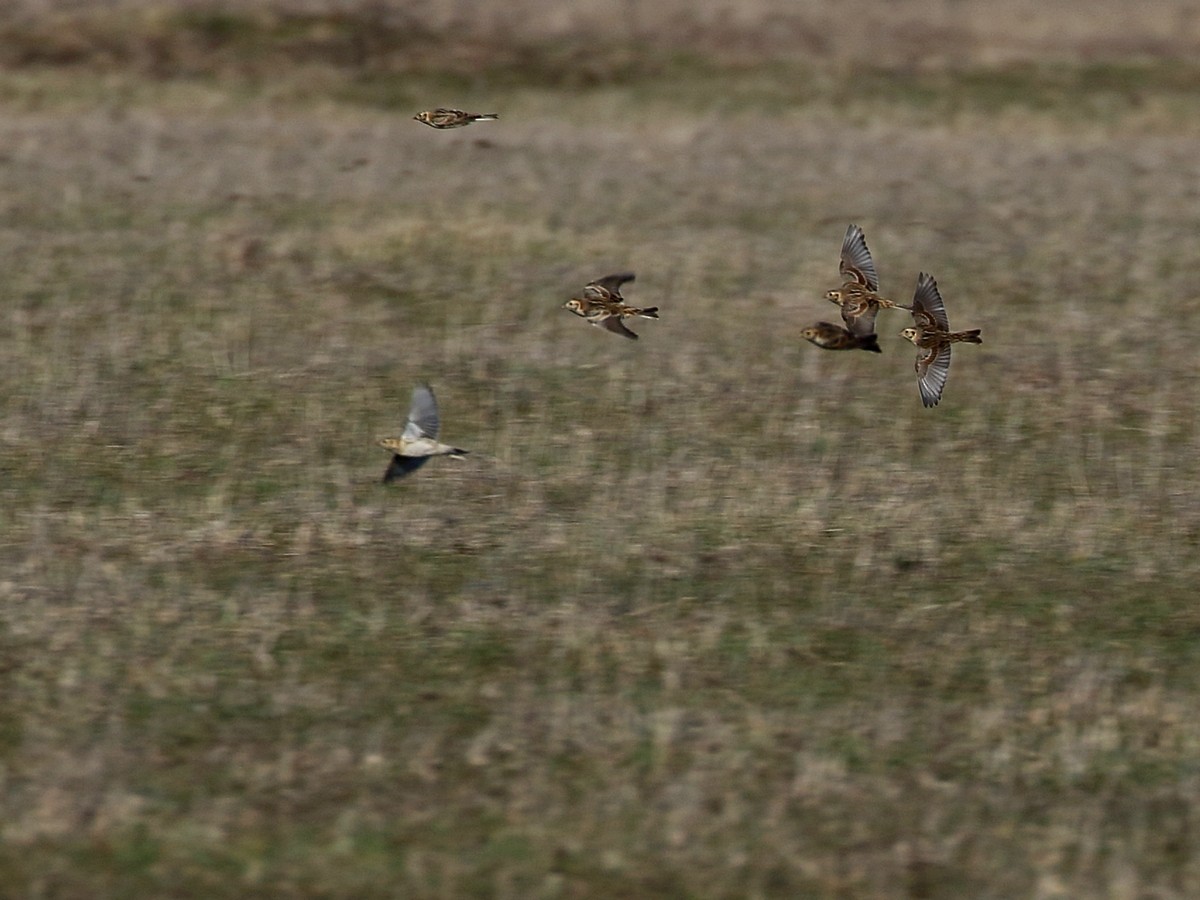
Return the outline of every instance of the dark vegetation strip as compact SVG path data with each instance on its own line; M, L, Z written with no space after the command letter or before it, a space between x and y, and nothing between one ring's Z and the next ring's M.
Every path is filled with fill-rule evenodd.
M1016 63L984 67L952 62L930 65L835 60L836 51L800 34L787 50L748 55L744 49L754 43L754 29L723 46L720 35L693 34L684 44L677 33L571 32L555 38L537 38L507 30L485 34L464 22L435 27L411 10L369 3L361 8L316 14L263 8L239 10L217 8L94 10L36 17L0 16L0 70L52 68L116 71L162 79L201 77L255 78L310 66L336 69L366 80L399 74L486 80L491 86L563 88L621 85L666 78L724 78L748 69L777 68L792 74L799 100L832 83L836 89L922 105L952 88L972 106L987 109L1013 104L1042 108L1067 104L1082 95L1116 96L1137 105L1147 94L1190 94L1200 79L1200 64L1162 54L1113 61ZM823 60L837 62L833 76L816 70Z

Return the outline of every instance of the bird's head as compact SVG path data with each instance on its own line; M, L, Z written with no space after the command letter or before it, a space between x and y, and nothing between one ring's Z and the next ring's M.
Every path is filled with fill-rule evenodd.
M569 310L577 315L583 315L583 304L581 300L573 298L567 301L563 304L563 308Z
M843 292L837 289L833 289L826 292L826 293L824 298L834 303L841 304L843 296Z
M812 341L815 340L819 333L817 328L809 326L801 330L800 335L804 339Z
M378 445L392 452L399 452L402 445L401 439L391 438L385 438L378 441Z
M918 329L911 327L903 329L900 333L900 335L914 344L918 343L920 335Z

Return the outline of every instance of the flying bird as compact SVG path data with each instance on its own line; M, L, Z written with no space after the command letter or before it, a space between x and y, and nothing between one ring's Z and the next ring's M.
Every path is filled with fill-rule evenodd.
M899 334L919 348L915 366L920 393L925 408L938 405L949 373L952 343L961 342L982 344L980 329L950 333L946 310L935 280L931 275L920 272L911 311L916 326L903 329Z
M438 109L423 111L412 117L418 121L438 129L461 127L476 121L487 121L499 119L498 114L479 114L467 113L461 110L445 108L436 108Z
M877 336L873 333L860 335L838 325L822 321L801 330L800 335L820 348L832 350L847 350L860 349L878 353L882 352L877 341Z
M868 335L874 333L876 317L880 308L908 308L878 294L879 284L874 263L866 244L863 230L858 225L850 224L847 229L842 244L839 270L843 279L842 288L826 291L826 299L840 306L843 320L850 331L857 335Z
M401 437L380 440L379 445L393 452L393 457L383 477L384 484L410 473L421 467L431 456L449 456L460 459L467 454L466 450L437 442L440 425L437 403L431 388L425 383L414 388L408 418Z
M626 305L620 291L620 286L635 279L634 274L626 272L609 275L591 282L584 287L582 297L573 298L562 304L564 308L585 319L592 324L634 340L639 336L624 325L623 319L639 317L651 319L659 319L657 307L641 308Z

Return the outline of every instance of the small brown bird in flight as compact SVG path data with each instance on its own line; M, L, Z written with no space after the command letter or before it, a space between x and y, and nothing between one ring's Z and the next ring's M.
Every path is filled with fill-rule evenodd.
M487 121L499 119L498 114L479 114L467 113L461 110L445 108L438 108L421 112L412 117L416 120L437 129L445 129L461 127L476 121Z
M948 376L951 356L951 344L957 342L982 344L980 329L950 333L946 311L935 280L931 275L920 272L911 310L916 327L904 328L899 334L919 348L915 366L920 393L925 407L932 407L938 404Z
M860 349L878 353L882 352L877 341L877 335L873 333L860 335L838 325L821 321L800 331L801 336L821 348L832 350L845 350Z
M852 224L847 228L842 245L839 270L843 278L842 288L826 292L826 299L840 306L842 317L848 329L856 335L866 335L874 333L876 317L880 308L909 308L878 295L879 284L874 263L866 244L863 230L859 226Z
M380 446L393 452L393 457L383 477L384 484L417 470L432 456L449 456L460 459L469 451L441 443L436 440L440 426L437 403L431 388L424 383L414 388L407 422L400 438L388 438L379 441Z
M626 305L620 291L621 285L634 280L635 274L626 272L609 275L592 282L585 286L582 297L569 299L562 307L585 319L590 323L631 339L638 339L638 335L626 327L622 319L636 317L659 319L657 307L641 308Z

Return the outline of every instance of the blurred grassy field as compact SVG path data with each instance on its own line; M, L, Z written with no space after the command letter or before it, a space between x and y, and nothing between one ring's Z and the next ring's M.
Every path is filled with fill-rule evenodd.
M753 65L669 53L652 64L605 44L594 69L552 45L522 63L502 44L469 61L372 65L382 57L290 59L280 31L231 16L206 50L189 20L152 15L130 32L103 18L77 32L76 56L6 56L0 78L0 895L18 897L1200 897L1200 523L1196 272L1200 264L1200 70L1172 57L1065 59L1000 67L817 65L777 55ZM901 315L880 314L882 355L824 353L797 338L800 327L838 314L821 296L837 283L837 249L849 221L863 224L887 294L906 299L921 269L937 276L954 328L982 327L985 345L958 349L941 407L921 408ZM418 380L438 391L445 440L474 450L384 489L378 437L397 433ZM639 273L626 299L662 308L635 344L589 327L558 307L587 280L623 268ZM440 104L501 113L501 121L442 134L410 121L413 111ZM37 17L5 25L36 48L53 32ZM136 54L95 42L112 31Z

